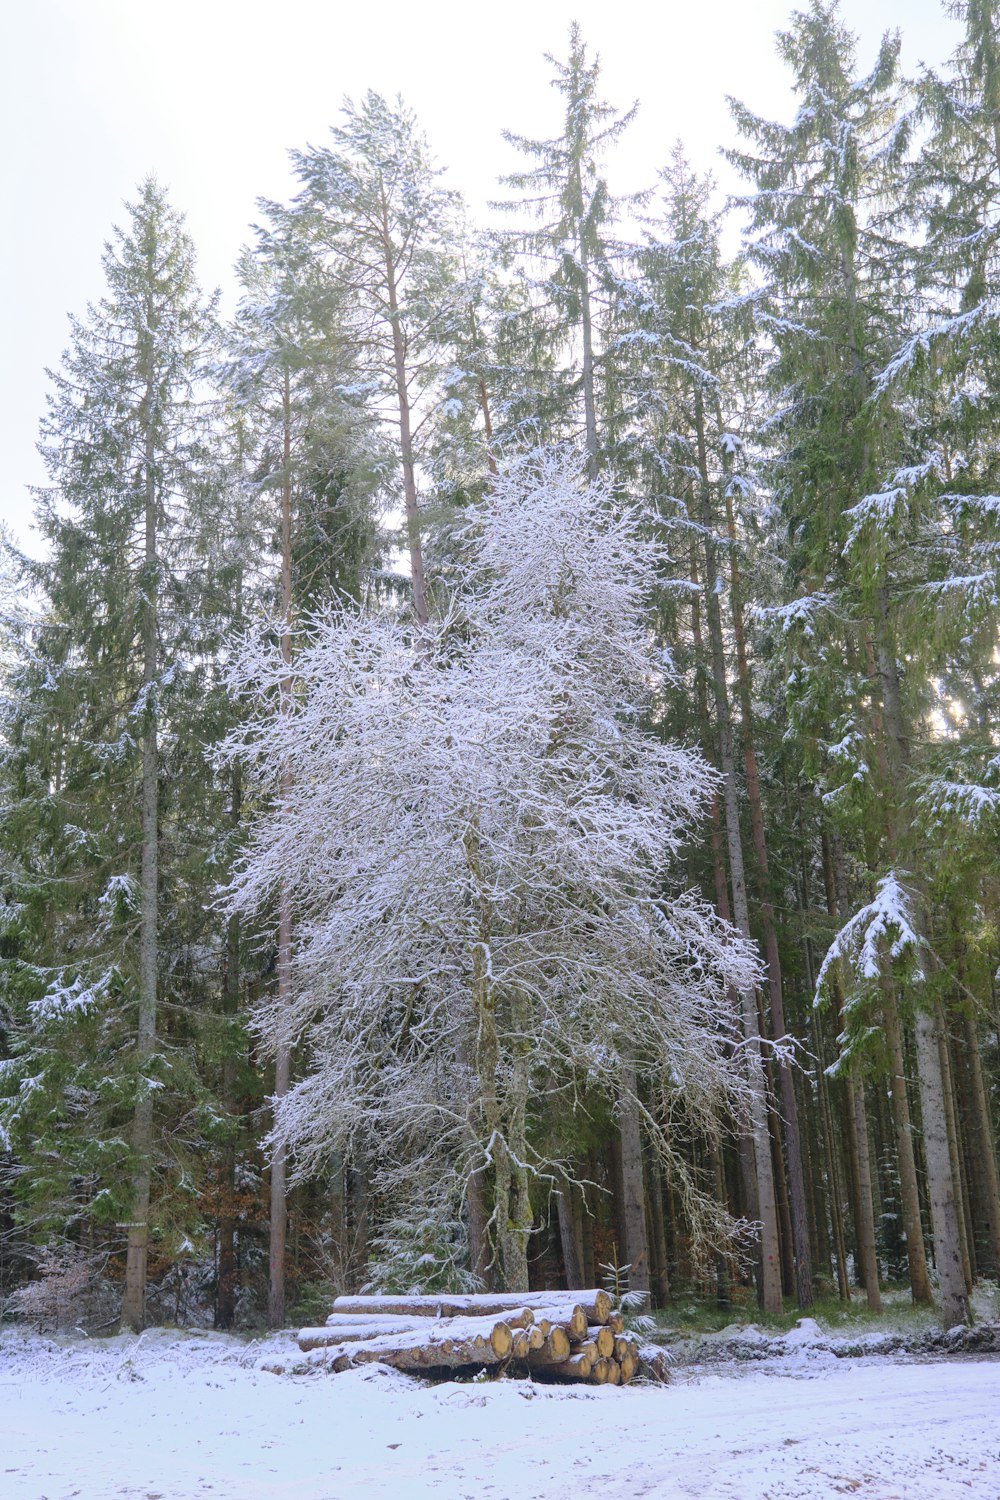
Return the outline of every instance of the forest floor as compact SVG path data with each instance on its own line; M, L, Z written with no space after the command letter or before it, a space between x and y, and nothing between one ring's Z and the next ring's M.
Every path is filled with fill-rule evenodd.
M0 1332L0 1497L4 1500L403 1500L565 1500L575 1497L729 1500L818 1500L849 1494L872 1500L1000 1500L1000 1357L838 1356L816 1339L807 1323L747 1357L679 1365L674 1383L659 1387L557 1387L510 1379L429 1384L376 1365L338 1375L294 1373L298 1353L289 1335L255 1341L227 1334L160 1329L115 1338L50 1337L13 1328Z

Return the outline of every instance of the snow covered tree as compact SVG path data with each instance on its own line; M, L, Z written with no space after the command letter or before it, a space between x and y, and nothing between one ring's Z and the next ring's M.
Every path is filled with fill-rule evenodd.
M154 1101L181 1085L182 1057L166 1053L157 1030L160 990L166 979L161 953L163 857L171 806L170 754L185 721L192 609L189 570L206 495L197 395L213 319L195 284L193 245L157 183L148 179L103 259L108 291L84 321L73 321L71 346L54 381L41 444L52 486L39 494L38 523L51 549L43 562L25 567L48 606L15 678L19 695L6 724L8 793L30 896L20 919L26 925L13 978L25 1006L4 1110L6 1131L31 1160L22 1186L38 1203L61 1204L65 1219L84 1217L126 1228L128 1241L123 1323L137 1329L144 1323L147 1256L158 1205L181 1163L159 1160L154 1131Z
M976 1167L967 1184L983 1229L970 1233L966 1269L971 1276L978 1258L990 1274L1000 1265L1000 1177L982 1074L976 1017L988 1006L989 960L970 988L977 948L964 934L981 931L995 905L996 860L989 834L1000 808L996 750L997 620L1000 613L1000 531L997 386L1000 375L1000 58L998 6L990 0L971 0L951 8L965 24L965 36L943 72L925 70L916 87L916 116L921 148L909 164L905 215L916 232L914 259L920 302L879 380L880 397L894 408L906 440L900 463L885 475L879 494L859 509L852 541L857 549L877 550L888 560L904 599L899 630L907 651L907 674L923 681L924 732L911 737L905 770L910 787L909 812L920 842L936 849L936 859L921 869L931 940L943 972L937 976L950 1030L960 1028L964 1040L950 1066L968 1077Z
M608 364L612 357L601 341L600 314L616 296L622 250L612 236L613 226L624 210L641 202L642 194L619 199L610 193L603 169L603 156L633 121L638 105L621 114L599 96L600 59L589 60L580 27L571 25L569 58L564 62L546 55L557 72L552 82L566 101L563 134L541 141L504 130L504 138L536 163L525 170L506 175L501 181L525 196L496 205L510 211L527 210L539 227L514 229L503 237L520 260L531 303L519 321L524 325L522 348L529 362L523 378L530 394L525 415L528 423L576 440L582 436L590 476L594 478L607 447L607 431L602 436L601 389L610 379ZM546 390L537 377L544 371L551 389Z
M416 640L395 616L336 609L315 617L301 633L292 713L273 712L281 656L267 645L243 657L237 682L259 702L251 732L232 742L267 786L290 758L298 767L294 784L260 821L231 897L236 909L257 910L286 881L301 917L289 1004L262 1003L258 1022L271 1047L302 1045L309 1066L278 1107L275 1130L304 1174L351 1138L365 1140L389 1187L412 1189L421 1169L437 1176L446 1164L487 1175L496 1250L505 1284L525 1288L533 1188L554 1174L530 1127L536 1096L571 1108L578 1074L618 1097L625 1059L652 1093L659 1122L683 1110L715 1129L721 1108L748 1108L747 1076L734 1061L727 985L753 985L750 950L695 895L671 890L669 867L709 794L710 776L697 756L642 732L635 710L664 673L663 659L650 645L644 612L657 561L638 512L617 507L605 486L579 483L576 453L540 449L503 471L488 499L467 513L459 583L450 608ZM657 1140L687 1180L668 1129Z
M630 442L634 479L649 492L662 519L673 561L660 587L660 627L666 639L677 633L678 600L686 600L692 610L693 633L700 638L702 617L707 625L709 665L696 660L695 672L706 671L694 694L684 693L684 733L696 732L722 771L721 801L732 896L725 906L749 942L754 883L745 855L740 813L743 793L737 760L742 738L745 781L758 864L759 905L776 1036L785 1037L780 964L767 871L767 849L754 742L754 723L735 533L735 508L747 508L753 491L741 469L745 430L752 418L758 361L754 349L754 325L740 265L727 264L721 253L719 220L709 209L713 183L694 174L678 148L661 176L664 190L660 217L647 220L647 240L629 290L631 332L622 335L620 355L634 398L635 419ZM747 1209L762 1222L761 1293L768 1310L780 1309L782 1296L777 1214L768 1119L763 1106L754 1120L751 1147L754 1169L743 1174ZM797 1293L804 1306L812 1302L810 1259L793 1084L787 1064L779 1067L796 1225ZM759 1028L757 996L751 991L742 996L748 1047L754 1048ZM698 721L691 710L700 697L708 711L706 685L710 685L714 722ZM735 662L730 666L729 636L735 637ZM727 629L727 598L734 630ZM741 724L734 711L733 696L739 705Z
M334 147L293 152L293 163L304 188L290 209L270 208L275 221L309 254L321 260L336 287L359 367L355 389L380 409L395 429L415 615L421 624L429 618L417 474L438 410L454 398L444 377L452 367L451 347L465 312L455 251L456 194L445 189L412 113L399 100L393 105L372 91L358 104L345 101L342 124L331 128Z
M244 456L244 473L278 540L280 585L278 589L279 643L287 669L281 699L287 707L292 693L292 635L296 611L335 592L354 597L378 546L374 502L388 459L358 390L356 351L344 334L343 292L316 259L299 257L279 237L264 236L256 255L246 253L239 262L243 294L229 338L227 381L249 436L250 452ZM268 1324L277 1328L285 1322L286 1175L284 1153L279 1147L271 1162ZM294 918L289 895L284 889L278 896L276 974L279 1003L289 992ZM281 1099L289 1085L291 1058L282 1050L276 1056L274 1096Z
M871 74L856 75L855 43L834 5L815 0L779 37L779 49L793 71L801 106L790 128L765 120L734 104L735 119L754 149L728 154L755 184L748 246L767 279L773 386L781 412L773 427L776 449L772 483L784 514L797 625L788 635L802 648L787 693L794 721L804 738L813 737L830 816L863 835L859 851L875 890L909 891L927 863L913 801L913 748L929 682L908 658L907 597L912 587L907 558L888 545L886 524L906 486L898 478L904 447L899 416L880 394L878 376L895 347L914 293L912 254L897 236L898 210L908 133L897 82L899 37L885 37ZM913 1011L936 1246L945 1315L953 1322L964 1316L965 1290L954 1278L958 1229L948 1152L939 1150L945 1104L938 1043L938 1000L919 994L917 965L904 974L891 961L900 933L925 923L912 896L897 904L898 922L880 918L885 943L876 991L853 989L847 1018L852 1036L875 1036L875 1015L887 1049L912 1291L916 1300L931 1300L904 1063L904 1019Z

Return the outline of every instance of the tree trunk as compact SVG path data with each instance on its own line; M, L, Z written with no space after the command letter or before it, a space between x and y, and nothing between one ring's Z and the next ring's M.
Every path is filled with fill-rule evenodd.
M532 1219L526 1164L526 1121L529 1062L523 1043L514 1058L503 1105L498 1086L501 1068L501 1054L497 1020L497 996L494 990L488 962L492 932L492 910L480 862L478 829L473 823L466 833L465 844L468 866L479 893L479 935L473 951L473 990L477 1020L475 1063L480 1092L484 1144L489 1142L492 1165L495 1233L503 1285L509 1292L529 1290L528 1248ZM528 1035L526 1024L517 1028L520 1038Z
M574 1197L578 1190L568 1183L556 1193L556 1199L560 1238L567 1288L572 1289L583 1286L583 1249L579 1234L579 1223L574 1204Z
M560 1323L566 1325L575 1341L585 1338L590 1324L606 1324L613 1313L612 1298L603 1288L589 1288L570 1292L549 1291L472 1294L400 1294L340 1296L334 1300L332 1320L339 1321L346 1316L421 1317L431 1319L477 1317L531 1311L534 1322Z
M940 1013L936 1007L934 1014L923 1008L917 1012L915 1028L920 1094L924 1128L924 1145L935 1247L935 1261L940 1287L942 1315L948 1327L969 1321L969 1308L959 1235L958 1208L955 1197L939 1047Z
M843 1194L831 1103L827 1092L826 1116L824 1132L831 1189L831 1210L837 1268L838 1294L842 1302L851 1303L851 1294L847 1263L843 1210Z
M901 1203L909 1269L909 1276L913 1301L919 1304L929 1304L933 1301L921 1220L911 1118L907 1094L902 1029L892 982L887 980L881 983L883 1024L891 1071L890 1090L892 1112L897 1148Z
M991 1262L989 1268L996 1277L1000 1272L1000 1186L993 1130L975 1019L970 1011L965 1010L963 1018L966 1043L965 1054L971 1088L968 1101L968 1105L974 1131L976 1160Z
M750 675L745 639L741 580L734 513L728 487L725 494L728 536L730 540L731 610L736 651L738 696L740 709L747 793L756 863L758 893L764 937L772 1029L777 1046L789 1043L785 1021L782 974L771 887L769 859L754 736L754 721ZM789 1201L794 1259L794 1291L800 1309L813 1307L814 1298L800 1126L791 1065L779 1051L778 1070L781 1111L787 1157Z
M708 623L723 787L723 794L733 908L738 929L752 943L748 911L732 729L721 620L717 588L718 578L702 400L700 392L696 398L696 420L700 479L700 510L706 566L704 598ZM767 1117L766 1085L762 1063L755 993L748 989L740 994L747 1063L751 1094L750 1136L753 1149L761 1230L762 1305L765 1312L777 1313L783 1310L776 1198Z
M231 1328L235 1320L237 1274L235 1251L236 1221L235 1208L236 1184L236 1152L234 1140L229 1139L224 1150L221 1174L222 1210L219 1216L219 1247L214 1326L223 1329ZM227 922L225 969L223 985L223 1014L229 1019L237 1014L239 993L240 919L235 913ZM226 1050L222 1067L222 1101L224 1110L231 1121L235 1121L237 1112L236 1089L236 1065L227 1040ZM233 798L234 820L239 821L238 803L239 768L235 767L233 781Z
M644 1293L647 1300L650 1292L650 1271L639 1107L636 1099L637 1081L635 1063L627 1058L621 1066L624 1086L619 1124L621 1146L623 1223L625 1242L625 1258L629 1265L629 1290Z
M646 1176L649 1188L648 1197L651 1258L651 1287L654 1305L663 1308L669 1300L670 1292L664 1209L660 1165L654 1150L646 1159Z
M333 1344L329 1360L334 1370L345 1369L369 1362L379 1362L400 1369L415 1371L437 1368L455 1368L467 1365L496 1365L509 1356L513 1345L513 1333L506 1322L474 1318L463 1320L451 1328L428 1321L426 1330L408 1333L376 1335L362 1341ZM328 1343L323 1329L307 1329L302 1347L308 1349L326 1347ZM566 1355L570 1351L566 1340Z
M876 1243L873 1184L867 1114L863 1086L852 1063L848 1063L844 1073L847 1137L854 1190L856 1250L860 1281L864 1287L869 1308L875 1312L881 1309ZM835 839L833 846L824 832L823 839L823 860L825 891L828 911L835 919L842 920L847 907L846 880L839 843ZM839 1035L844 1029L844 989L840 962L835 967L832 987L835 1022Z
M383 194L382 206L382 239L394 361L397 396L406 525L412 583L414 615L418 626L427 625L429 618L417 492L405 343L398 302L397 269L394 263L387 202Z
M973 1282L971 1235L967 1215L967 1198L961 1163L961 1146L944 1016L943 1010L938 1007L938 1040L946 1123L962 1265L967 1295L972 1293Z
M594 1237L594 1216L588 1205L585 1193L580 1193L580 1231L582 1254L583 1283L587 1286L592 1286L596 1278L597 1266ZM592 1182L595 1175L592 1157L589 1157L588 1174Z
M290 373L286 365L283 384L283 470L281 526L282 565L282 628L280 646L285 671L280 688L280 711L288 714L292 707L292 538L291 415ZM272 1151L269 1202L269 1281L267 1323L269 1328L283 1327L285 1320L285 1259L287 1228L287 1170L286 1151L283 1145L276 1145ZM290 1000L293 929L291 903L287 885L283 882L279 892L277 976L279 1007L283 1014ZM274 1092L273 1096L276 1112L290 1085L291 1059L288 1044L281 1040L276 1051ZM290 767L282 778L281 795L285 798L291 790L292 778Z
M139 966L136 1062L136 1097L132 1135L133 1165L130 1220L128 1231L125 1285L121 1319L124 1326L138 1332L145 1326L149 1220L152 1173L153 1123L153 1094L147 1071L156 1046L158 955L158 724L157 681L158 657L158 568L156 456L153 416L154 386L152 372L148 372L143 406L144 436L144 560L141 602L143 665L142 687L143 707ZM147 301L147 325L151 336L155 314Z
M868 1125L863 1085L848 1073L846 1081L847 1108L854 1123L852 1146L856 1153L858 1184L859 1213L856 1224L858 1258L869 1309L874 1312L882 1311L876 1251L872 1179Z
M933 1151L935 1180L931 1180L932 1167L927 1161L937 1258L948 1265L949 1287L953 1259L961 1265L960 1234L949 1146L945 1096L938 1050L936 1020L918 1012L916 1056L924 1127L925 1151ZM898 844L897 821L902 808L904 775L909 762L909 741L904 724L901 693L886 590L883 586L878 593L879 617L875 653L886 730L884 767L890 795L887 800L887 839L894 860ZM905 1102L902 1033L891 982L883 982L883 994L887 995L886 1028L893 1065L893 1101ZM916 1181L911 1140L908 1131L900 1153L904 1208L912 1277L913 1267L910 1220L916 1206ZM947 1298L948 1318L957 1307L952 1288L945 1292L945 1277L939 1268L943 1302ZM926 1281L926 1297L918 1295L914 1285L914 1301L932 1300L925 1259L922 1273ZM917 1207L916 1224L922 1253L923 1246ZM942 1159L939 1148L942 1141L946 1152ZM940 1119L933 1116L934 1109L941 1109Z
M583 368L583 388L585 415L585 442L587 458L587 472L590 479L596 478L598 471L598 447L594 382L594 361L588 253L581 233L579 245L581 276L581 325Z

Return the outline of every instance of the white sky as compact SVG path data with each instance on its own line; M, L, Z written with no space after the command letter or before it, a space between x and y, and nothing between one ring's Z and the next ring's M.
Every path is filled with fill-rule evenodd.
M569 20L578 19L591 49L602 56L604 96L623 109L638 97L641 112L612 160L611 185L621 191L648 185L678 137L698 169L716 169L718 145L735 143L724 96L733 93L759 112L788 118L791 97L772 40L792 9L788 0L506 0L506 4L448 0L159 0L0 0L0 198L7 206L8 231L0 238L0 455L0 518L30 545L28 485L45 479L34 445L46 389L44 367L56 365L67 340L67 316L101 294L100 249L139 180L151 170L168 188L196 242L203 285L227 288L259 196L285 198L293 188L285 154L292 145L321 144L345 94L400 93L417 114L442 165L480 217L499 173L517 164L499 130L552 136L560 127L559 103L543 53L565 56ZM899 26L904 34L904 68L943 62L960 33L936 0L843 0L843 16L862 41L861 64L867 69L882 31Z

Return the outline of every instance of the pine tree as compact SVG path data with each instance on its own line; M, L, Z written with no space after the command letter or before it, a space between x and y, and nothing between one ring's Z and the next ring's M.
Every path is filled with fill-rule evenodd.
M465 312L454 242L458 196L439 185L439 173L411 112L398 99L394 105L370 91L359 105L345 100L342 124L332 127L333 147L293 152L293 163L304 188L290 210L270 206L274 219L303 250L325 266L337 290L357 359L359 384L371 406L378 406L397 434L394 444L400 475L416 624L426 624L430 610L423 557L424 541L416 477L440 408L452 398L445 376L452 367L451 350Z

